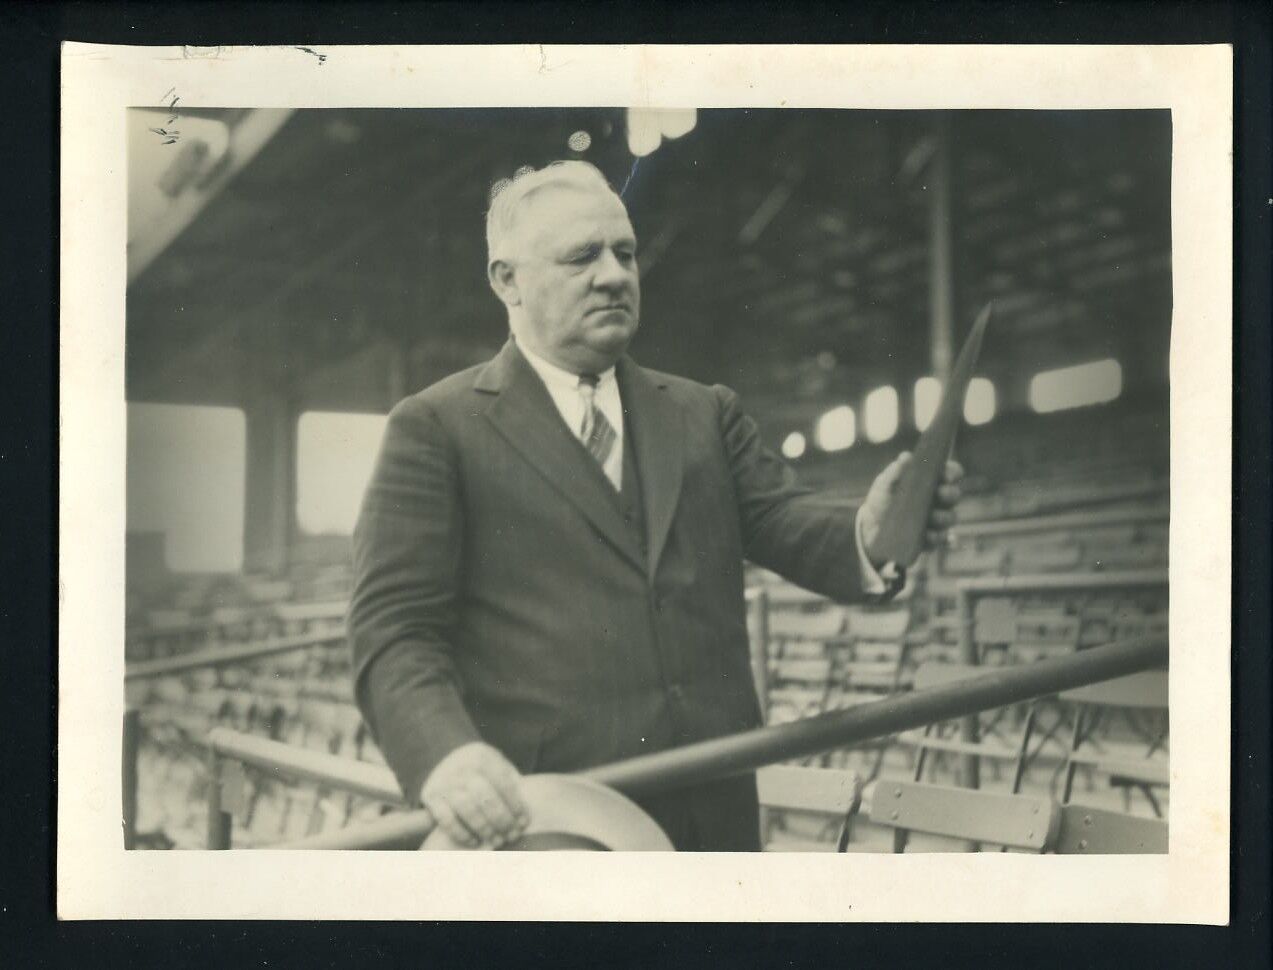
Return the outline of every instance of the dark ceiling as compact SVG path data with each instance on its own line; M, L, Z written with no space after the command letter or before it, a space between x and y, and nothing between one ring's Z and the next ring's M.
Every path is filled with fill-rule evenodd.
M311 406L385 408L381 361L398 356L408 391L489 355L502 341L507 324L485 283L483 217L489 186L520 167L571 155L566 138L579 129L592 135L586 153L624 192L641 245L643 324L632 352L642 363L735 387L775 407L811 408L886 381L904 383L929 371L931 169L924 162L942 125L950 134L957 322L966 327L983 301L995 296L998 316L983 353L983 374L1007 375L1109 355L1119 356L1131 385L1164 381L1170 316L1170 116L1165 112L909 112L782 110L700 110L696 128L634 164L626 148L623 110L300 110L128 290L128 394L135 399L233 403L243 395L245 371L289 387Z

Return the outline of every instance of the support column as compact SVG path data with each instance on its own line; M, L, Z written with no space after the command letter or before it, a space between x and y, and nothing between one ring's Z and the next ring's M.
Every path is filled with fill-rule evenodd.
M932 374L945 383L953 362L955 300L955 276L953 262L953 229L950 118L948 113L939 113L933 135L935 147L927 175L927 185L929 200L929 235L930 353Z
M296 470L296 416L294 403L285 394L264 392L245 407L247 428L244 557L244 571L277 575L286 571L295 534Z
M953 171L950 113L942 112L937 117L934 132L935 150L929 166L927 183L930 202L930 257L929 262L931 323L930 344L932 372L946 386L953 362L955 338L956 282L954 263L954 204L952 187ZM971 627L973 618L966 612L972 607L961 599L961 663L972 664L979 662ZM971 753L961 758L960 781L966 787L979 788L979 757ZM964 742L975 743L979 740L978 717L972 715L961 719L960 736Z

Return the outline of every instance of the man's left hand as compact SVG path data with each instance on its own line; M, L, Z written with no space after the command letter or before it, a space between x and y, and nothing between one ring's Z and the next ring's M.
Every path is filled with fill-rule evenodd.
M859 512L864 551L874 567L879 570L886 564L873 548L879 534L881 525L893 502L904 471L913 459L910 452L903 452L880 473L874 481ZM946 543L948 529L955 523L954 508L962 494L960 485L964 472L960 464L952 460L946 463L943 482L937 488L929 513L925 534L925 549L938 548ZM911 563L897 563L902 568L908 567Z

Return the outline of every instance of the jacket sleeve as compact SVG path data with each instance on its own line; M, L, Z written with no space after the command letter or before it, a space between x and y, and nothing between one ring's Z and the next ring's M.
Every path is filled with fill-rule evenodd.
M456 453L435 414L418 399L410 399L393 410L353 534L354 582L348 623L352 651L355 698L372 733L409 801L417 803L422 784L439 761L457 746L480 737L464 705L462 687L452 659L457 590L463 554L463 515Z
M791 467L763 445L756 422L743 412L735 392L718 385L713 388L717 401L721 435L733 481L746 557L753 563L773 571L804 588L842 602L860 601L866 597L855 528L858 506L800 485Z

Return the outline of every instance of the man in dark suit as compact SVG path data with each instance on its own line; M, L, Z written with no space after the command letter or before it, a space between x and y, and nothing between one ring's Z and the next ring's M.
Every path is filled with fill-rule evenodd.
M355 585L350 612L356 700L407 797L431 810L440 825L462 845L498 845L519 835L528 820L518 788L521 773L574 770L755 727L761 718L750 671L743 584L744 558L841 602L885 588L870 557L870 544L905 456L881 474L861 510L834 506L798 486L790 469L767 449L733 392L641 368L624 354L639 324L636 242L624 206L595 167L564 161L522 177L495 194L487 222L490 284L507 309L512 338L492 361L429 386L394 408L354 534ZM749 775L641 801L681 850L757 849L756 783ZM930 519L935 534L950 524L959 470L952 468Z

